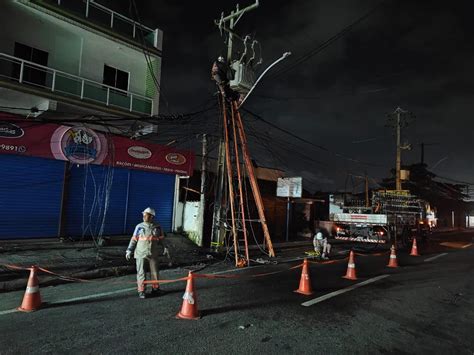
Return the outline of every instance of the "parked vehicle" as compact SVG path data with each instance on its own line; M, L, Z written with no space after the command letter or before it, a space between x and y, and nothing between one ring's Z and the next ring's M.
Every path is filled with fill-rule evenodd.
M353 242L366 243L377 245L394 243L404 246L411 245L412 240L415 236L424 242L437 222L433 211L427 202L413 195L407 190L379 190L373 192L370 201L348 199L341 195L329 195L329 223L320 223L320 227L325 226L327 230L335 239Z

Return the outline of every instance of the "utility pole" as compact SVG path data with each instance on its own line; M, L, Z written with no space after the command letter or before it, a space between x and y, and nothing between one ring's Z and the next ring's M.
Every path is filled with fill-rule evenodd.
M214 209L213 213L212 230L212 237L211 246L214 251L219 251L222 245L223 237L225 230L220 222L223 214L222 211L222 201L224 196L223 192L225 188L225 154L225 146L224 141L220 138L219 147L218 157L217 164L217 182L215 190Z
M219 151L217 173L217 181L215 194L212 229L212 237L211 246L214 251L218 251L223 244L224 236L226 231L221 221L223 216L227 213L222 210L225 191L227 184L227 180L225 179L226 169L226 148L223 137L221 138L219 144ZM234 31L234 29L241 17L247 12L257 8L260 1L256 0L255 3L243 9L240 9L238 4L236 5L236 9L231 11L231 14L225 17L223 11L220 19L213 21L222 33L223 30L228 33L227 50L227 62L229 66L232 61L233 47L233 41L234 37L240 38ZM226 110L225 105L224 105L222 110Z
M401 137L400 119L401 109L398 107L395 112L397 116L396 129L396 189L397 191L401 190L401 181L400 177L401 161L401 154L400 143Z
M215 24L216 24L222 32L223 29L228 32L228 35L227 62L230 63L232 59L233 37L237 35L234 33L234 29L238 22L245 13L252 10L257 8L259 6L259 2L260 1L256 0L255 3L243 9L239 9L239 4L236 5L236 11L232 10L230 15L224 17L224 13L221 14L220 20L215 20ZM226 23L230 23L228 27L225 27Z
M399 107L396 108L394 112L389 115L390 121L394 121L391 125L395 127L396 133L396 166L395 189L398 190L402 190L401 177L401 150L408 150L412 147L408 144L401 144L401 129L409 124L406 116L409 112L404 110Z
M365 179L365 203L366 207L369 207L369 191L368 176L366 172Z
M200 202L198 226L198 233L200 233L199 241L198 245L201 246L203 245L204 233L204 226L205 204L206 177L207 169L207 135L203 133L202 138L202 150L201 173L201 179L200 198Z

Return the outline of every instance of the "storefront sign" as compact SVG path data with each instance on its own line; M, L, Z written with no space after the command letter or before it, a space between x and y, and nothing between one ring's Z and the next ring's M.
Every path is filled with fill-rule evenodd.
M139 141L135 141L125 137L106 135L84 127L78 126L73 127L28 121L22 118L0 114L0 154L14 154L47 158L61 160L68 160L75 164L100 164L126 168L192 176L194 165L194 154L189 151L178 151L171 147Z

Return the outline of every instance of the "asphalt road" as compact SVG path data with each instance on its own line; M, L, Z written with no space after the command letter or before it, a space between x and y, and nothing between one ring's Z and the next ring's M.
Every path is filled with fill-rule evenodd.
M400 269L385 268L389 255L356 256L358 281L343 280L348 260L342 260L329 264L311 264L310 269L314 295L304 296L293 292L298 286L301 269L289 269L300 261L235 270L228 265L215 265L199 272L237 275L242 277L233 279L197 279L195 285L198 307L203 318L195 321L174 319L181 306L185 282L165 284L166 294L157 298L139 299L134 289L133 276L106 279L84 283L77 283L41 288L44 307L37 312L23 313L13 311L21 302L23 291L0 294L0 354L47 353L92 353L226 354L257 353L263 354L382 353L474 354L474 257L473 234L465 233L461 235L452 234L438 239L428 248L420 246L421 257L411 257L405 252L399 254ZM162 276L169 279L185 276L186 270L166 270ZM301 304L316 299L328 295L326 299L308 306ZM245 276L280 271L275 274L250 278ZM330 297L331 293L340 291L336 296Z

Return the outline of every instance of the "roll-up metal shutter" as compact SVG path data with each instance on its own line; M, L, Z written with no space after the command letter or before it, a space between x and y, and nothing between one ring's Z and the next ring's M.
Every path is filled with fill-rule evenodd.
M68 190L66 206L66 217L65 232L68 237L91 236L95 237L100 236L125 234L126 206L127 194L128 190L129 170L89 164L87 165L71 165L70 176L68 183Z
M57 237L59 221L65 162L56 160L10 155L0 155L0 164L1 168L0 181L0 239L41 238Z
M161 225L165 232L171 231L174 202L175 175L163 174L135 170L131 170L129 192L129 196L127 218L127 233L131 234L136 224L140 223L142 220L141 212L147 207L151 207L155 209L157 214L155 218Z

